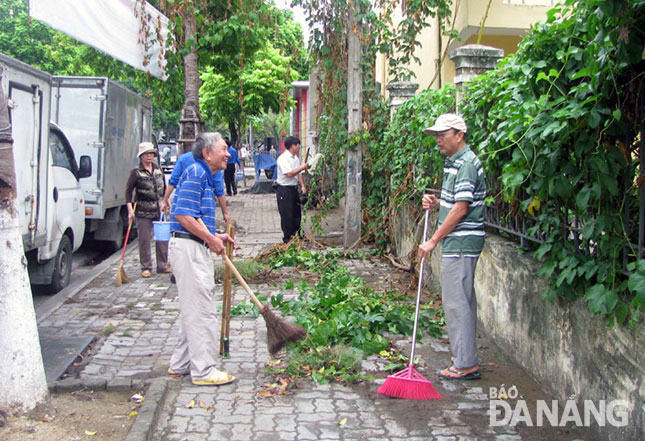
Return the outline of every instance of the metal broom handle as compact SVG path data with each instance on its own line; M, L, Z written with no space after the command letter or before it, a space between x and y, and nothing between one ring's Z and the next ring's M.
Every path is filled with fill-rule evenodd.
M414 364L414 360L416 340L418 324L418 320L420 311L420 306L421 294L423 283L423 275L424 271L425 257L421 259L418 285L417 294L415 314L414 327L412 339L412 344L410 360L410 365ZM423 242L427 241L426 240L429 220L429 208L425 213L424 229L423 238Z

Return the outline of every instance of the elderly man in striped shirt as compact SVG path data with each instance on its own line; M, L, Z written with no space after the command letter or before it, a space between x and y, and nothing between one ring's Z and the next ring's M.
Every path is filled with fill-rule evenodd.
M223 256L226 241L234 242L227 234L217 234L216 229L216 209L214 197L217 172L226 168L229 156L227 144L218 132L199 134L192 148L195 162L187 167L180 178L171 216L171 239L169 245L169 258L174 271L179 294L180 320L180 340L171 357L168 372L172 375L191 375L193 384L218 386L235 381L233 375L216 369L218 319L216 314L214 272L210 251Z
M427 257L434 249L438 243L442 241L442 273L441 277L442 299L453 358L453 365L438 374L442 377L448 379L472 380L481 378L476 339L477 307L474 285L474 275L478 258L483 247L485 237L484 226L484 201L486 194L486 185L482 164L466 142L467 127L463 119L455 114L444 114L439 116L432 127L424 129L424 133L435 135L440 152L446 156L441 195L440 199L433 195L424 195L423 200L423 209L439 209L439 226L430 239L419 246L419 258Z

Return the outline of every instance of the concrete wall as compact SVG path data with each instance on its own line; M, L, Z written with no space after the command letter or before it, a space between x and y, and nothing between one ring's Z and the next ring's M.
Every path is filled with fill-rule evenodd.
M618 428L608 425L603 428L595 427L602 435L602 439L613 441L642 440L645 417L645 327L640 323L633 329L623 325L607 327L602 316L593 316L582 299L573 302L557 301L554 305L542 299L541 293L547 286L547 281L538 277L539 264L529 255L520 255L514 243L490 233L477 267L475 282L481 331L490 336L507 355L533 375L544 388L564 403L571 395L576 397L578 408L582 412L584 400L592 400L597 406L599 401L626 400L629 404L629 425ZM420 240L422 228L410 221L406 207L394 222L396 250L406 257L415 251L414 239ZM427 274L441 274L440 248L433 253Z

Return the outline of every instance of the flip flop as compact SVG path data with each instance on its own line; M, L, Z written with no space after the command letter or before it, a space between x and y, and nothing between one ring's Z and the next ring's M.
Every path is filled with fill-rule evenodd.
M481 371L479 370L473 372L467 373L460 371L454 367L449 368L445 369L437 374L441 377L450 380L476 380L481 378ZM444 372L448 372L450 374L444 374Z
M192 384L196 385L219 386L231 383L237 379L229 373L214 369L210 376L205 379L201 380L192 380Z

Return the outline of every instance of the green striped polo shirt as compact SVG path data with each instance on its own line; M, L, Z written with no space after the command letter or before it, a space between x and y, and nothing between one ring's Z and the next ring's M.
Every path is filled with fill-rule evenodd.
M439 215L439 225L441 225L449 212L458 201L469 201L468 212L451 233L442 240L442 256L447 257L459 257L463 252L463 256L478 257L483 247L485 237L484 224L484 201L486 194L486 186L483 167L476 155L472 152L468 144L458 152L445 160Z

